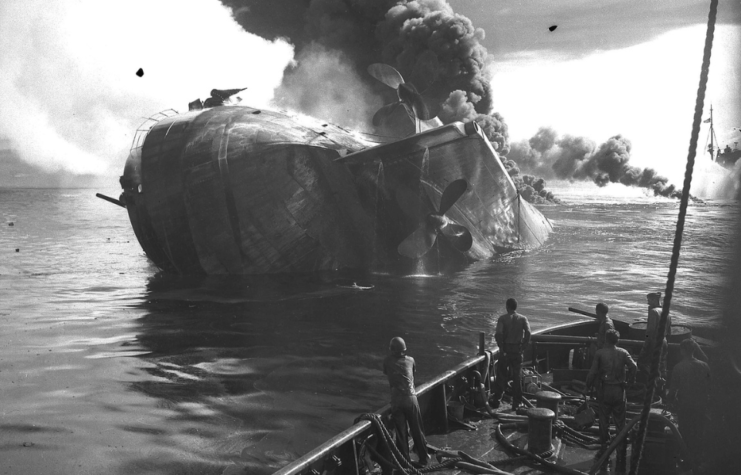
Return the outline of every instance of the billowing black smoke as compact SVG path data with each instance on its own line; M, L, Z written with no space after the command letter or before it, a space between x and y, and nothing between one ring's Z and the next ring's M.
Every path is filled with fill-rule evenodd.
M411 83L440 109L439 116L444 123L477 120L499 153L506 154L509 150L507 128L501 116L492 112L492 92L486 66L488 54L481 42L485 31L474 27L469 19L454 12L446 0L221 0L234 11L235 18L246 30L269 39L288 38L297 48L297 63L286 71L283 85L276 94L279 103L312 114L328 117L327 104L336 105L329 118L351 125L370 119L373 110L384 103L378 97L386 88L364 72L369 64L383 62L398 69L407 82ZM314 83L323 87L294 87ZM331 76L333 81L311 79ZM311 65L301 59L312 58ZM346 66L337 67L341 59Z
M600 187L613 183L650 189L655 195L676 198L681 197L681 190L668 183L668 179L660 175L652 168L641 168L630 165L631 144L628 139L620 135L612 137L598 147L593 141L585 138L566 135L561 138L552 128L541 128L531 139L512 144L508 158L514 160L521 169L550 178L570 180L592 181Z

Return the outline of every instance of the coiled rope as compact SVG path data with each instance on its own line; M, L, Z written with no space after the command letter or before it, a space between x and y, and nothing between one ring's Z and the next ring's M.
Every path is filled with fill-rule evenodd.
M655 394L662 344L666 329L666 325L671 302L678 263L685 219L687 209L701 121L708 78L712 46L717 12L718 0L711 0L700 79L696 101L693 123L679 213L676 229L670 267L666 287L664 303L654 344L646 395L641 415L635 451L631 456L630 475L636 475L642 454L651 404Z
M362 420L366 420L371 422L381 442L388 448L392 458L392 465L403 473L408 474L421 475L422 472L413 466L401 453L395 444L391 435L386 427L383 423L379 414L371 413L361 414L355 421L355 424Z

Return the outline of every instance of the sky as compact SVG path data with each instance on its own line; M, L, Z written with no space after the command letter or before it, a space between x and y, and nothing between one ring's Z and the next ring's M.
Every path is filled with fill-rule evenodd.
M0 147L12 148L16 154L0 153L0 186L7 185L8 162L18 155L26 162L53 175L94 175L116 186L137 128L150 116L165 109L187 110L187 103L195 99L208 97L212 88L250 87L240 95L247 103L262 107L268 104L275 88L280 84L284 68L293 58L293 47L285 41L268 41L245 32L231 17L231 12L215 0L132 0L125 2L90 0L0 0L0 89L3 103L0 109ZM259 73L255 75L255 65L260 65ZM144 76L135 75L141 67Z
M0 6L0 84L4 103L0 111L0 145L9 144L25 161L52 173L59 171L118 179L136 128L151 114L170 107L182 111L192 99L206 97L212 88L249 87L241 96L245 103L260 107L268 105L287 65L294 59L292 44L279 38L271 42L243 31L217 0L133 0L125 3L90 0L2 0ZM709 1L565 0L449 0L452 8L486 31L484 43L489 52L495 110L505 116L512 141L530 138L539 127L550 126L561 134L584 135L599 143L619 133L629 138L633 145L632 165L650 166L679 184L684 171L701 61ZM716 132L723 146L741 137L732 127L741 127L741 100L739 96L741 29L741 2L721 0L706 103L714 106ZM708 132L704 128L698 140L703 147ZM145 71L141 78L133 74L139 67ZM6 156L0 153L0 173Z
M471 18L487 32L484 43L492 57L490 68L494 93L494 108L503 115L509 126L510 138L515 141L529 138L542 126L552 127L561 134L585 136L600 144L617 133L627 137L633 144L631 162L635 166L650 166L681 185L687 158L709 9L709 1L682 0L666 1L601 1L563 0L556 2L542 0L526 1L451 0L454 10ZM717 136L723 146L741 140L741 133L732 129L741 127L741 97L739 89L741 78L741 1L720 1L703 119L709 118L710 103L714 109L714 123ZM708 127L705 123L699 138L700 154L706 142ZM554 25L558 26L552 33L547 28Z

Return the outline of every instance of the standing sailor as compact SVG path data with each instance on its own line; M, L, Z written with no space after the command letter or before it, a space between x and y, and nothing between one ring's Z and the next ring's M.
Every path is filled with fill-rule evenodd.
M508 381L512 380L513 392L512 409L516 410L522 402L521 367L523 360L523 353L529 342L531 334L528 318L516 312L518 302L513 298L509 298L506 302L507 313L498 317L495 335L495 340L499 348L499 357L497 365L494 394L492 398L492 407L498 407Z
M609 309L607 305L603 303L598 303L595 308L595 312L597 317L598 327L596 335L596 342L591 344L589 348L589 361L592 361L597 351L605 346L605 338L607 330L616 330L612 320L608 315Z
M711 377L709 365L696 357L705 355L693 339L685 339L680 344L682 359L672 370L668 399L671 400L676 398L678 403L678 415L679 431L689 450L693 467L697 469L700 462L703 450L703 439L707 418L707 410L709 403Z
M611 318L608 316L609 308L605 303L598 303L595 308L598 324L599 322L598 331L596 337L596 351L604 347L605 345L606 332L609 330L615 330L614 324Z
M406 354L407 349L404 340L399 337L393 337L389 345L389 354L383 362L383 372L387 376L391 391L391 414L396 430L396 445L406 459L410 461L408 439L408 435L410 431L414 444L415 450L419 457L419 463L424 466L428 464L429 456L427 450L427 445L422 426L421 413L416 396L414 381L414 375L416 368L414 359Z
M638 358L638 364L642 372L648 375L649 373L651 359L655 343L662 311L660 304L661 292L656 292L647 294L648 308L648 314L646 335L643 347ZM666 359L668 352L668 345L666 337L671 334L671 315L668 315L666 324L665 335L663 339L659 366L660 376L662 380L661 384L666 381L667 375L667 366Z
M614 329L606 331L605 338L605 347L597 351L586 381L587 387L592 387L596 385L597 392L600 442L605 446L609 440L609 433L610 417L614 420L618 432L625 426L626 403L625 382L631 383L635 380L636 370L636 364L626 349L616 347L620 335ZM627 445L624 439L618 449L617 455L616 472L625 471Z

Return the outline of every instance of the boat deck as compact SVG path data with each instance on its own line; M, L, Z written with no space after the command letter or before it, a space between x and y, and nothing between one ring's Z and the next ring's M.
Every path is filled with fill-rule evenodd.
M514 474L548 474L557 472L535 464L525 465L523 457L509 451L497 441L496 428L500 422L492 419L465 418L465 422L477 430L472 430L462 427L454 428L457 424L451 421L451 433L428 435L427 440L430 446L454 453L460 450L479 460L485 461L499 469ZM553 438L552 443L554 452L546 461L587 473L594 463L598 453L595 449L591 451L562 442L560 438ZM502 431L511 444L522 449L526 449L528 440L527 429ZM448 475L467 474L471 472L453 468L452 469L434 472ZM509 406L503 403L502 408L498 411L508 415L514 414ZM610 469L614 471L615 456L611 455ZM436 463L440 459L430 462Z

